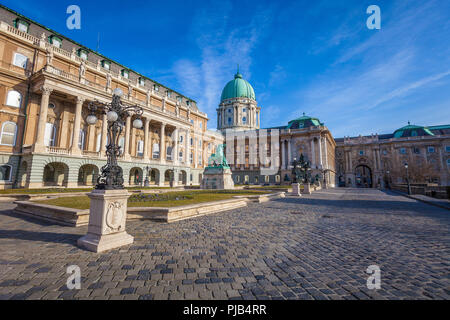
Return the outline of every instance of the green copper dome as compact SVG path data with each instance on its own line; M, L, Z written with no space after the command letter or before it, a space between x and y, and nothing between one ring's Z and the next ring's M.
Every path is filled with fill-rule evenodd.
M319 126L324 124L322 123L321 123L319 119L310 117L305 115L303 112L303 116L297 119L291 120L288 124L287 129L300 129L315 126Z
M252 86L248 82L242 78L242 75L238 72L232 81L228 82L222 92L221 98L221 102L227 99L237 98L242 97L248 98L256 100L254 90Z
M394 133L394 138L408 137L419 136L434 136L434 134L426 127L414 125L411 125L408 121L408 125L399 129L397 129Z

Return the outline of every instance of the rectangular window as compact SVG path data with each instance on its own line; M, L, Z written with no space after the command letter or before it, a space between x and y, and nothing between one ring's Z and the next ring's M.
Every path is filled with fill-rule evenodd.
M139 79L139 85L141 86L145 86L145 79L141 77Z
M144 154L144 141L140 140L139 139L137 146L137 155L138 157L142 157Z
M28 57L27 57L22 54L18 53L14 53L14 56L13 65L17 66L21 68L26 69L28 60Z
M154 91L159 92L159 86L158 85L154 85L153 87Z
M172 97L172 92L168 90L167 93L167 97L170 98Z
M435 152L435 148L433 146L429 146L428 149L428 153L434 153Z
M399 154L406 154L406 149L404 148L400 148L399 152L401 153Z
M124 69L123 68L121 72L122 76L123 77L126 79L129 79L129 71Z
M446 146L446 149L445 147L446 152L450 152L450 146Z
M362 155L360 156L364 155L364 151L362 150L360 150L359 153L359 155Z
M420 154L420 149L416 147L415 148L414 146L413 151L415 154Z
M159 144L155 143L153 145L153 154L152 152L153 159L158 159L160 154L159 149Z
M46 123L44 137L44 145L47 146L54 146L55 144L55 139L56 133L55 126L51 123Z
M166 149L166 159L169 160L173 160L172 157L173 148L169 146Z
M198 154L198 164L201 165L202 165L202 154L200 151Z
M450 159L447 159L447 166L449 166L450 168Z
M194 156L192 152L191 151L190 158L190 163L193 163L193 156Z
M78 56L82 59L87 60L88 58L88 52L85 50L80 48L79 50L78 48Z
M179 162L182 162L183 160L183 153L181 150L179 153Z
M29 27L29 23L26 21L22 20L18 18L15 20L14 21L14 26L19 30L23 32L28 33Z
M102 67L107 70L110 70L111 63L109 62L111 61L103 60L101 62Z
M0 181L11 181L11 168L13 168L9 165L3 165L1 166L0 167Z

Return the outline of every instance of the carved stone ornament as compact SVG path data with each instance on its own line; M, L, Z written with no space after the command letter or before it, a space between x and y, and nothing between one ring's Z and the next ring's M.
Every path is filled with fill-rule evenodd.
M121 224L123 216L123 205L121 202L115 201L117 202L111 202L108 206L108 208L106 218L106 223L109 228L113 231L118 231L122 228Z

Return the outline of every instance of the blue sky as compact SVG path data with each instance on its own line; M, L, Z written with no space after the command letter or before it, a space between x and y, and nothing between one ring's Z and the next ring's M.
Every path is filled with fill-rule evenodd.
M254 87L258 102L262 109L261 122L264 127L279 126L305 113L317 117L328 126L335 137L376 133L389 133L406 124L409 119L413 124L426 125L450 124L450 1L363 1L359 0L333 1L187 1L61 1L1 0L3 4L93 49L97 48L97 34L101 33L100 52L196 100L200 108L210 116L209 128L216 129L216 111L223 86L232 79L238 63L243 75ZM67 30L66 25L66 7L72 4L80 5L82 15L82 30ZM381 30L368 30L366 8L374 3L381 8Z

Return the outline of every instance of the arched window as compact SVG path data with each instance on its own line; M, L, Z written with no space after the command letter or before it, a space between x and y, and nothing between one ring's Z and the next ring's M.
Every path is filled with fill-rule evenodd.
M4 122L1 128L0 144L3 145L10 146L14 146L16 141L17 126L16 123L12 122Z
M8 92L7 96L6 105L20 108L21 104L22 97L20 93L18 91L12 90Z
M3 165L1 166L0 167L0 181L11 181L11 178L12 166L8 165Z

